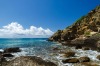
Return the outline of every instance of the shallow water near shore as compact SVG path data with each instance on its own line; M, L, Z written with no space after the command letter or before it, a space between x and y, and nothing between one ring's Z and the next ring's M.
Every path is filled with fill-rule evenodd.
M10 60L15 58L15 57L23 56L35 56L40 57L45 60L51 61L55 63L59 66L66 66L66 65L70 66L74 66L76 64L69 63L63 64L62 61L64 59L69 59L64 57L63 57L61 53L62 52L74 51L76 54L75 53L75 58L83 57L84 56L88 56L92 61L93 62L97 63L98 65L100 61L97 59L96 58L97 55L100 55L100 52L89 50L75 49L75 47L62 46L61 44L55 42L51 42L45 41L48 39L46 38L23 38L17 39L19 38L11 39L13 38L8 39L8 38L6 39L0 39L0 49L1 49L0 51L2 51L2 49L12 47L20 47L21 51L22 50L21 52L13 53L11 53L15 56L14 58L7 58L7 60ZM61 50L53 50L55 47L56 49L56 47L60 49Z

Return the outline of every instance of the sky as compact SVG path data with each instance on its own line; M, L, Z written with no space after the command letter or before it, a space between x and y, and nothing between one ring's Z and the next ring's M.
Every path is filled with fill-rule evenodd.
M0 0L0 38L5 37L47 37L51 35L59 29L61 29L61 30L72 24L79 18L84 15L85 15L93 9L98 5L100 4L100 0Z

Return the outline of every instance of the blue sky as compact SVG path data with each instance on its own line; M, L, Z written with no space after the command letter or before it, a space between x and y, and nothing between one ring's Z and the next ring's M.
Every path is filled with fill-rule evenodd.
M76 19L77 20L80 17L86 14L91 10L95 8L96 6L100 4L100 0L0 0L0 28L3 28L1 27L11 23L12 22L16 22L22 25L25 29L30 27L32 25L37 27L41 27L45 29L48 28L54 32L58 30L59 29L63 29L68 26L74 23Z

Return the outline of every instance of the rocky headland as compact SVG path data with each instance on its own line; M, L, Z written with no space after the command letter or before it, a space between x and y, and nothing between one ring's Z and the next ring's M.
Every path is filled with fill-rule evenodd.
M79 47L80 49L81 45L83 47L84 46L94 48L95 47L96 48L100 48L100 6L97 6L97 7L88 13L87 15L83 16L76 21L73 25L69 26L63 30L59 30L55 33L53 33L55 34L51 36L48 40L48 41L52 41L59 42L64 45L75 46L78 48Z
M98 6L94 9L90 11L87 15L83 16L76 21L75 23L70 26L67 27L63 30L59 30L47 40L49 41L58 42L62 45L70 47L74 47L74 50L69 52L70 51L67 51L66 49L62 49L66 51L60 53L60 55L64 57L65 59L60 62L63 62L66 66L66 64L71 63L74 65L72 66L83 66L81 65L86 66L100 66L99 59L100 59L100 55L96 55L95 53L97 60L98 58L98 62L93 61L89 56L92 56L92 55L94 54L91 54L92 50L94 50L100 53L100 5ZM84 51L83 55L79 54L81 55L77 56L77 52L78 50L81 54ZM85 50L87 54L88 51L88 54L90 54L90 55L85 55ZM72 65L67 65L70 66ZM75 49L75 53L74 51ZM85 56L83 56L84 54ZM94 60L96 60L95 58ZM81 50L83 51L80 51Z

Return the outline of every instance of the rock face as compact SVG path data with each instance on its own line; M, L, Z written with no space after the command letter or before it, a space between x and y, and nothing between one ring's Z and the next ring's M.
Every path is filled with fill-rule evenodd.
M68 42L68 43L77 45L77 44L81 45L79 44L91 44L97 47L98 46L99 48L100 45L100 5L98 6L87 14L88 15L83 16L77 20L74 24L68 27L63 30L59 30L53 35L48 39L49 41L64 42ZM99 39L96 39L97 36L94 36L97 34L99 38ZM96 42L98 42L99 40L99 43ZM96 44L98 45L95 45Z
M38 57L33 56L35 57L29 56L23 56L16 58L13 60L5 63L7 64L3 65L4 66L57 66L57 65L51 62L45 61Z

